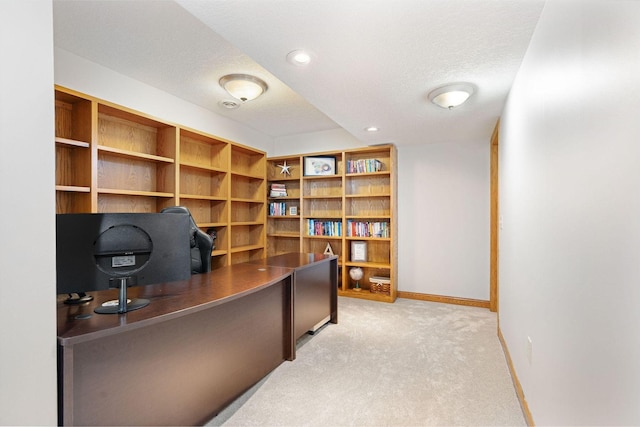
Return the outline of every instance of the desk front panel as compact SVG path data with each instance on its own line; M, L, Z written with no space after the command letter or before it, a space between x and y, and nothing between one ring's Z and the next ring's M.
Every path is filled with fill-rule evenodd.
M63 394L63 422L67 425L191 425L204 423L285 360L291 356L291 275L279 282L255 292L210 308L142 327L65 346L59 346Z

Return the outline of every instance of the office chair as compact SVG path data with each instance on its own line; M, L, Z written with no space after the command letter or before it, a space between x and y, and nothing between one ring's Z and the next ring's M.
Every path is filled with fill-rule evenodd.
M162 209L160 213L188 213L190 220L190 235L191 257L191 269L192 274L204 273L211 271L211 258L213 247L213 240L211 236L199 229L187 207L181 206L174 206Z

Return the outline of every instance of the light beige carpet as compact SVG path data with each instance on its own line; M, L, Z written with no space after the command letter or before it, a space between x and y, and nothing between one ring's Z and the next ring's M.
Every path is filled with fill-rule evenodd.
M294 362L285 362L211 421L208 425L247 426L526 426L497 335L496 314L484 309L402 299L391 304L341 297L339 301L339 324L325 326L313 336L306 336L298 342L297 357Z

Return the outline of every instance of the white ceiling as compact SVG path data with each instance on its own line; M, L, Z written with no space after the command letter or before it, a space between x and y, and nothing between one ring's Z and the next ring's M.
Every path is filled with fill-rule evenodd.
M399 145L468 140L488 140L501 111L544 4L542 0L272 0L83 1L54 0L54 41L56 46L251 127L275 138L342 127L365 144L393 142ZM252 74L266 81L270 88L263 96L234 110L223 109L217 102L231 98L217 83L220 77L232 73ZM477 90L467 103L453 110L442 109L427 101L428 93L439 86L460 81L472 83ZM303 47L314 55L314 61L306 67L294 66L285 60L289 52ZM374 125L381 128L376 134L366 133L363 128Z

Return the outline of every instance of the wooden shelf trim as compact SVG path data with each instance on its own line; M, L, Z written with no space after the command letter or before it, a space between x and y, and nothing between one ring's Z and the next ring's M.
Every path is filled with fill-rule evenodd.
M347 262L343 265L348 266L354 266L372 268L386 269L390 269L391 267L392 266L388 263L370 262Z
M140 159L157 162L164 163L175 163L174 159L166 157L131 151L112 147L101 145L97 147L99 152L108 153L124 157Z
M231 253L245 252L255 250L259 250L264 249L264 245L242 245L244 246L232 247L231 249Z
M226 227L228 223L224 222L201 222L197 224L199 228L207 228L222 227Z
M116 189L98 188L97 191L100 194L126 195L133 196L156 197L165 198L170 198L174 197L174 193L160 192L142 191L136 190Z
M231 222L230 225L233 226L250 226L263 225L265 224L261 221L239 221L235 222Z
M231 198L230 201L233 202L253 203L260 203L260 204L264 203L264 200L259 199L241 198Z
M310 236L305 234L304 236L303 234L303 238L308 239L327 239L338 240L342 240L343 237L341 236L324 236L326 235Z
M305 200L310 200L329 199L342 199L342 195L326 195L314 196L307 195L303 196L304 201Z
M82 186L74 186L56 185L55 188L56 191L72 192L85 193L89 193L90 191L90 187Z
M346 234L345 239L349 240L353 240L374 241L382 241L380 242L388 241L386 242L393 240L389 237L385 238L381 237L369 237L351 236L347 235Z
M297 239L301 236L300 235L299 233L268 233L267 235L268 237L285 238L293 238Z
M247 172L235 171L231 171L232 176L235 176L248 178L258 180L264 180L264 176L248 173Z
M180 167L190 168L212 172L224 173L228 172L224 169L217 167L190 162L180 161L179 163Z
M389 198L391 194L387 193L378 193L374 194L345 194L345 198Z
M207 196L203 195L187 194L180 194L179 197L185 199L199 200L218 201L226 201L227 199L226 197L218 196Z
M84 148L88 148L90 147L90 143L66 138L59 137L55 137L55 143L64 146L66 146Z
M345 177L349 178L350 177L371 176L376 176L385 175L390 176L391 172L386 170L382 170L384 171L373 172L353 173L347 173L346 172Z

